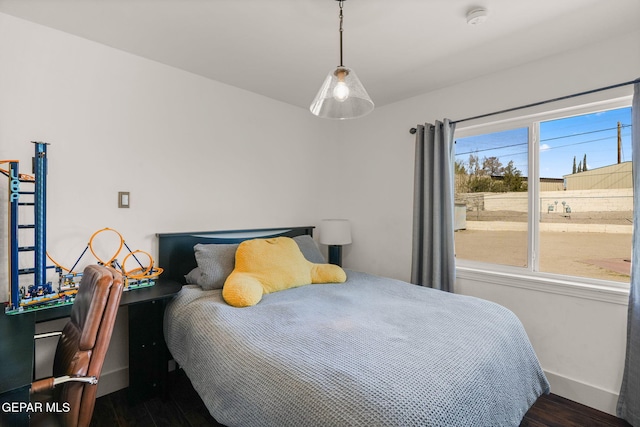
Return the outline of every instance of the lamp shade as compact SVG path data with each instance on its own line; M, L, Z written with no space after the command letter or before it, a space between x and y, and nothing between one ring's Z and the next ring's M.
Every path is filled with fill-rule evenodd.
M350 222L345 219L326 219L321 221L319 242L326 245L344 245L352 243Z
M315 115L322 118L337 119L341 120L355 118L363 116L371 112L374 108L374 104L353 70L339 65L335 70L330 71L310 107L310 111Z

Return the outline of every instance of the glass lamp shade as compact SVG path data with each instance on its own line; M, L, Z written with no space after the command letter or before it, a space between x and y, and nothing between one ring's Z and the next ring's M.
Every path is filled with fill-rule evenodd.
M349 119L363 116L371 112L374 108L374 104L353 70L345 67L340 67L330 72L322 85L310 107L310 111L315 115L322 118L337 119Z

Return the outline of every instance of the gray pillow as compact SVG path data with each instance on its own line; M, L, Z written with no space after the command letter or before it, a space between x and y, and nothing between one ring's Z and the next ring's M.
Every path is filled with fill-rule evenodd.
M293 239L295 240L304 256L308 261L315 263L323 264L327 262L326 261L319 248L317 244L310 235L303 235L299 236L295 236Z
M195 256L200 273L196 283L205 290L222 289L226 279L235 268L235 255L238 244L198 244L194 246Z
M197 268L192 269L189 273L184 276L187 284L197 284L200 279L201 273L201 271L199 267L195 267Z

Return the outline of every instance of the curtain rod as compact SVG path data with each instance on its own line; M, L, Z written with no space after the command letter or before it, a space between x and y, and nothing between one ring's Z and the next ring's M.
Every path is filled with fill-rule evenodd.
M616 88L636 83L640 83L640 78L635 80L590 90L547 100L524 105L494 112L452 121L453 124L491 116L500 114L519 110L546 104L585 95ZM416 128L411 128L409 133L415 134L417 130Z

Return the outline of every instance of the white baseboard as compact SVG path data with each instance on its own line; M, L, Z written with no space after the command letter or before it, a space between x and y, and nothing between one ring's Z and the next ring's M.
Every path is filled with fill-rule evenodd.
M555 394L598 410L612 415L616 415L616 409L619 393L607 390L588 384L551 372L544 371L551 386L551 393Z
M107 372L102 372L99 379L97 397L100 397L128 387L129 381L129 369L127 367Z

